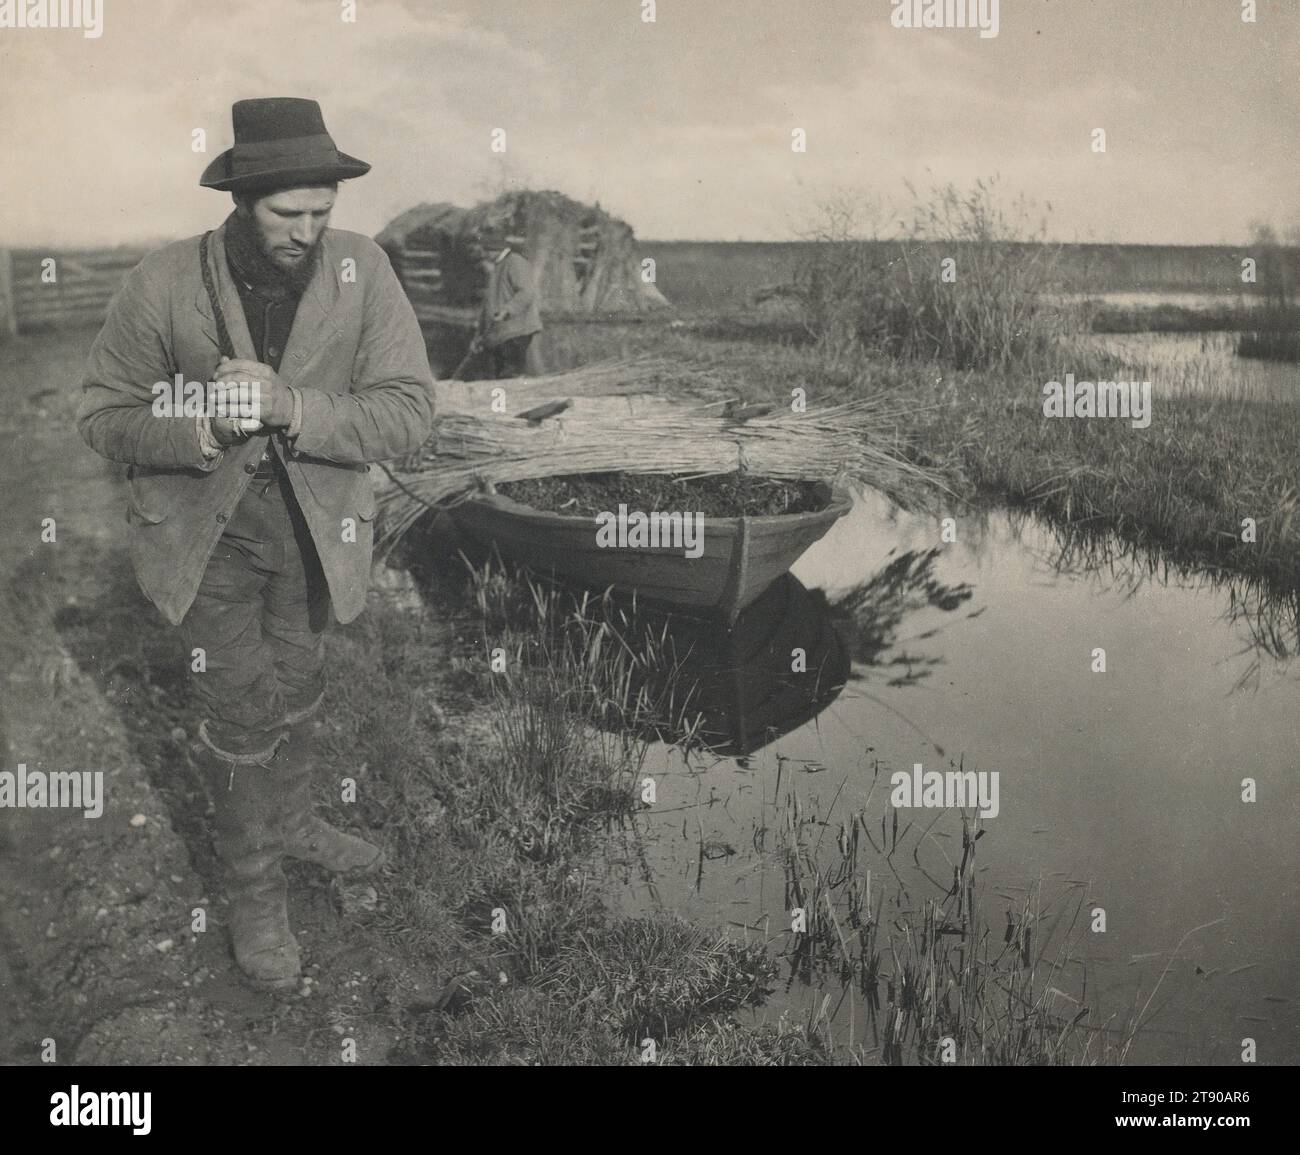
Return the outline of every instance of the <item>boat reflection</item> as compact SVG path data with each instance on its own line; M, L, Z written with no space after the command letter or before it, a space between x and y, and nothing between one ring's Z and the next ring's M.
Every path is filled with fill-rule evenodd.
M809 590L788 572L775 580L739 617L729 630L721 620L668 614L639 608L635 616L656 649L655 660L642 666L650 698L665 701L670 689L678 707L672 712L678 723L653 726L656 737L666 741L687 741L726 756L748 755L812 720L834 701L850 677L850 653L846 638L834 622L822 592Z

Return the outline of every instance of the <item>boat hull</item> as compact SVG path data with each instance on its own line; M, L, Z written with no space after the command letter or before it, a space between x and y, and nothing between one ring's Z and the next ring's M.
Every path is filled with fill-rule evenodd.
M499 494L477 496L451 509L452 516L461 531L485 547L495 547L502 556L543 574L603 589L608 587L659 603L721 614L731 621L775 581L852 506L852 495L840 487L825 486L826 507L816 512L758 517L704 518L703 547L699 557L687 557L684 548L598 547L596 518L552 513L524 505Z

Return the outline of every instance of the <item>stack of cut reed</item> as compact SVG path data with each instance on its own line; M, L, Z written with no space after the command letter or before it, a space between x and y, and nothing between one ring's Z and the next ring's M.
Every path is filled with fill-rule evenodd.
M717 405L676 407L629 418L565 413L536 424L516 417L486 417L454 413L437 418L434 437L416 459L388 475L393 483L379 493L384 543L392 545L429 507L448 506L494 484L549 476L617 472L702 476L743 471L774 479L850 481L877 488L904 504L914 503L935 483L930 474L906 460L886 408L874 398L801 414L786 411L739 420L720 411Z
M487 416L504 413L517 414L557 398L569 400L574 410L620 413L672 404L734 396L740 384L739 375L727 372L724 367L684 362L646 354L635 358L601 362L553 376L466 382L446 379L435 382L435 397L438 413L458 412Z

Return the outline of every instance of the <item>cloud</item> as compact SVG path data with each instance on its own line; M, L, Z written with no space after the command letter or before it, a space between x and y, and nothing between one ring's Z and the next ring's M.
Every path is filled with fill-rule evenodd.
M192 233L215 223L230 201L196 186L202 167L230 141L230 103L239 97L292 94L318 98L339 147L373 163L372 173L343 188L334 223L370 233L419 200L472 201L494 187L521 181L559 188L625 215L643 236L785 238L825 188L855 185L899 200L905 180L961 183L1000 171L1009 187L1055 203L1059 235L1154 241L1208 241L1241 234L1256 205L1294 204L1300 173L1296 151L1280 148L1300 110L1300 86L1281 46L1300 26L1296 10L1270 10L1268 36L1217 13L1209 35L1203 13L1098 0L1085 7L1033 1L1003 6L1000 36L986 41L967 31L892 30L887 0L829 0L810 6L771 0L660 1L654 25L640 21L640 4L589 0L359 1L355 25L342 22L339 5L318 0L209 4L108 1L100 40L60 31L0 32L0 150L16 188L0 202L0 237L10 243L106 243ZM1109 152L1101 158L1088 148L1093 127L1106 128ZM807 130L808 153L791 153L790 129ZM491 152L492 129L506 129L508 154ZM207 132L207 153L190 150L195 128Z

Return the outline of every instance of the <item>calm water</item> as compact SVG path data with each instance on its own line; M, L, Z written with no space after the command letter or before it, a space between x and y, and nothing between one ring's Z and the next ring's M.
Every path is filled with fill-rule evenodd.
M657 801L624 835L609 872L612 894L626 911L667 910L768 941L778 955L790 944L783 876L764 828L772 826L777 777L833 825L864 805L873 821L887 809L887 773L914 765L999 772L1000 814L986 819L977 850L983 915L997 928L1036 883L1048 911L1104 906L1107 932L1091 934L1086 919L1070 940L1074 961L1056 984L1077 998L1085 966L1094 1023L1144 1004L1168 964L1150 1021L1129 1061L1237 1063L1243 1037L1256 1039L1261 1063L1300 1060L1297 978L1300 937L1296 914L1300 669L1260 646L1228 589L1062 558L1061 546L1046 527L996 513L985 522L959 520L957 544L940 545L935 521L898 514L866 496L729 637L715 628L682 627L677 638L701 674L713 753L693 754L656 744L646 767L657 783ZM916 822L892 860L909 903L942 896L960 848L960 821L953 811L901 811ZM823 988L794 982L757 1015L806 1014L830 993L837 1035L862 1040L862 1012L832 979ZM821 682L812 702L792 690L789 653L801 645ZM1241 779L1258 782L1259 802L1241 802ZM1265 620L1294 653L1294 630ZM1092 673L1093 649L1105 649L1106 672ZM1187 932L1206 923L1172 959L1170 954Z

